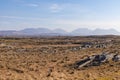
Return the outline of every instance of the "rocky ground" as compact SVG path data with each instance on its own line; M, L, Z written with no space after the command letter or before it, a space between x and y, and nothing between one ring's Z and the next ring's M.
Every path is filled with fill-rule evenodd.
M100 54L103 52L114 53L112 54L120 53L120 37L118 36L90 36L88 37L60 37L40 38L5 38L1 37L0 40L0 80L120 80L120 62L116 62L110 61L99 66L94 66L84 67L80 69L73 69L72 66L75 62L83 59L88 56L90 56L96 54Z

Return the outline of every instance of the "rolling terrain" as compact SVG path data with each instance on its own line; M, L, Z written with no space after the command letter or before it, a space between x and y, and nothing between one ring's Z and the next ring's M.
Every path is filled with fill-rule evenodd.
M24 38L8 37L1 37L0 40L0 80L119 80L120 78L120 61L116 62L111 61L104 63L99 66L90 66L77 69L72 68L73 64L77 61L82 60L87 57L93 55L100 54L104 52L111 54L120 54L120 36L115 36L109 35L111 36L85 36L87 37L82 36L66 37L68 36L60 37L29 37Z

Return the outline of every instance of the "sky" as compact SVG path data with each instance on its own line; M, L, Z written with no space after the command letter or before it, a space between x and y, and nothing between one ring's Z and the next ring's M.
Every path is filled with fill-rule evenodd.
M85 28L94 29L99 28L106 29L113 28L119 31L120 31L120 0L0 0L0 30L21 30L27 28L46 28L53 29L60 28L69 31L71 31L78 28Z

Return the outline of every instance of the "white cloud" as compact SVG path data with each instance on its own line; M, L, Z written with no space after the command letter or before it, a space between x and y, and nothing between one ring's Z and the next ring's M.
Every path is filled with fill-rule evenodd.
M65 28L66 30L71 31L78 28L85 28L94 29L98 28L107 29L112 28L116 29L120 31L120 28L118 28L120 25L119 21L106 21L108 20L104 21L106 20L102 21L97 20L99 21L86 21L82 20L84 21L80 20L68 20L62 19L64 20L60 19L62 20L58 19L58 20L54 20L50 23L53 23L53 21L55 25L61 27L61 28Z
M26 19L24 17L12 16L0 16L0 18L10 18L13 19L11 18L16 19Z
M38 7L40 5L36 4L26 4L27 6L34 7Z
M52 4L50 7L51 12L55 13L61 11L62 9L62 7L60 5L56 4Z
M17 19L30 20L49 20L46 18L40 18L30 17L26 17L14 16L0 16L0 18L9 19Z
M71 31L78 28L87 28L91 29L100 28L106 29L113 28L119 31L120 31L120 27L119 29L120 23L119 24L120 20L119 19L117 20L101 20L103 21L99 20L82 20L70 19L72 20L68 19L60 19L52 18L54 19L48 18L37 18L33 17L35 18L30 17L26 17L12 16L0 16L0 17L2 20L2 22L0 24L2 26L21 26L26 27L26 26L30 27L34 27L33 26L37 28L38 27L45 26L47 28L51 28L49 29L54 28L52 29L56 28L60 28L64 29L68 31ZM3 19L1 18L5 18L4 22L3 23ZM9 25L8 23L9 21ZM16 20L17 19L19 20ZM5 22L6 21L8 22Z

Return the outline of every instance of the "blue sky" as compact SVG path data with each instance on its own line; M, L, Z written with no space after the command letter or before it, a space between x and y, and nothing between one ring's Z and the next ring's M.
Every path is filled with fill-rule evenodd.
M88 28L93 29L98 28L102 28L106 29L111 28L118 29L116 30L120 31L120 0L0 0L0 30L20 30L26 28L39 28L41 27L53 29L57 28L61 28L66 30L68 31L72 31L73 29L80 28Z

